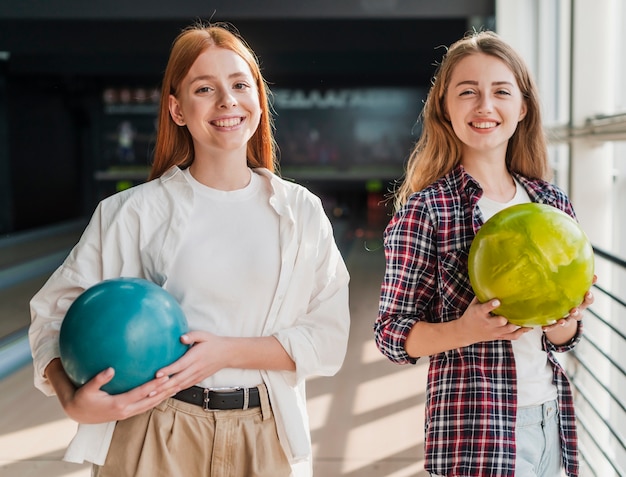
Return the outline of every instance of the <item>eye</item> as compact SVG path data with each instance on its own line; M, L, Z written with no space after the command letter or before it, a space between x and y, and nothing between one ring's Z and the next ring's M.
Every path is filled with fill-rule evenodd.
M208 86L203 86L196 89L196 94L199 94L208 93L212 91L212 88Z
M459 96L467 96L475 94L475 91L470 89L468 90L464 90L459 93Z
M247 83L243 82L239 82L234 84L234 89L238 89L241 90L249 88L249 86Z
M500 89L501 90L497 90L496 93L497 95L510 96L511 96L511 94L508 90Z

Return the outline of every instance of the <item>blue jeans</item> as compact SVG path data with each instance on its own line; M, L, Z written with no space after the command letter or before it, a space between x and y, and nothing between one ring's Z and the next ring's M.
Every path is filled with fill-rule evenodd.
M517 414L516 437L516 456L515 477L562 477L561 462L561 453L557 401L550 401L541 405L518 409ZM429 474L433 477L446 477L436 474Z
M558 477L562 476L561 463L561 454L558 405L556 401L550 401L542 405L526 408L519 408L517 415L516 438L517 451L516 460L516 477Z

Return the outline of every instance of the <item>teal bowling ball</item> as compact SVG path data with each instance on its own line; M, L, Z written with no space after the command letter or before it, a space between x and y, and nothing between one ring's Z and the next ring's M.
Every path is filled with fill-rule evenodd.
M103 281L87 289L71 304L61 325L59 338L60 360L69 378L76 386L80 387L100 372L112 366L115 370L114 378L101 388L110 394L123 393L154 378L159 369L170 364L182 356L189 347L180 342L180 337L188 331L187 320L178 302L164 289L152 282L138 278L117 278Z
M483 224L470 246L468 265L470 282L476 296L481 303L497 297L502 304L492 314L504 316L510 322L520 326L543 326L555 323L559 319L568 315L570 310L580 304L592 284L594 273L594 257L591 243L577 222L559 209L545 204L527 203L509 207L496 214Z

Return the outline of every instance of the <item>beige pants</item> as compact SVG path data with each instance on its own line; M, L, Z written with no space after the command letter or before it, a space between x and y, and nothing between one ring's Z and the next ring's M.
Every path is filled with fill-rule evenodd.
M204 411L201 407L172 399L168 399L150 411L117 423L110 448L104 466L93 466L92 476L97 477L258 477L289 477L291 469L277 436L276 426L265 387L259 386L262 406L246 410L218 411Z

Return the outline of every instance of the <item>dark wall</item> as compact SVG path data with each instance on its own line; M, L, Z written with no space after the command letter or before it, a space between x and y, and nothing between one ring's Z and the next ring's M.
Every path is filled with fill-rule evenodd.
M6 63L5 59L0 57L0 233L11 230L13 223L12 196L12 192L9 163L10 159L8 139L8 94L6 68Z
M20 230L79 217L81 213L81 185L80 181L81 157L78 147L79 117L74 107L75 99L64 84L49 78L13 78L8 84L10 128L9 147L13 201L13 215L15 229Z
M267 76L272 82L301 81L306 84L340 80L385 83L390 81L408 84L428 82L433 70L433 64L442 54L442 47L457 39L470 28L469 20L464 17L421 19L337 19L239 20L231 22L241 33L259 56ZM194 20L53 20L0 20L0 51L10 51L9 71L14 74L32 74L77 75L94 78L143 76L159 78L164 68L171 43L180 30Z

